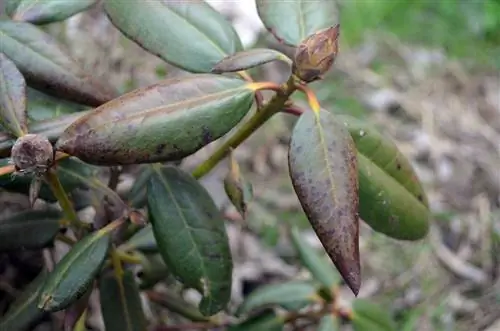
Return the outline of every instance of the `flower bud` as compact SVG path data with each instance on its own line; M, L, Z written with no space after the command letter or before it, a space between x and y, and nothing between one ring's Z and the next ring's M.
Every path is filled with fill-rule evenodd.
M24 173L29 173L42 174L54 163L54 151L52 145L45 137L34 134L28 134L19 138L15 143L11 151L11 158L17 172Z
M330 69L333 64L338 51L339 24L335 25L335 26L316 32L305 39L297 48L295 55L293 69L293 73L302 80L307 83L317 80Z

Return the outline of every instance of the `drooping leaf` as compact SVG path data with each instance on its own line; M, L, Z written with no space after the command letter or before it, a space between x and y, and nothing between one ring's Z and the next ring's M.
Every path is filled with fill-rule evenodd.
M135 331L143 331L147 329L147 322L143 311L138 286L131 271L126 271L118 278L113 274L108 275L101 279L99 284L101 308L106 330Z
M29 121L34 124L33 122L38 122L51 119L59 116L87 110L89 109L89 107L58 98L52 96L31 88L27 88L27 109Z
M0 124L6 129L15 137L20 137L28 132L26 114L26 84L24 78L17 68L13 61L12 61L2 53L0 53Z
M23 331L28 330L32 323L34 323L38 320L43 317L44 313L37 306L42 286L45 281L47 274L48 273L44 270L24 289L22 293L9 308L9 309L0 319L0 330L16 330Z
M97 0L45 0L41 1L37 0L18 0L17 5L15 9L10 9L9 16L11 16L14 21L22 21L34 24L44 24L66 20L68 18L80 12L84 11L97 2Z
M332 264L324 258L313 248L309 244L305 242L301 236L298 228L294 226L291 231L291 238L293 244L297 250L300 259L304 265L311 273L314 278L324 286L331 289L339 283L340 279L336 270L334 269Z
M358 175L355 145L347 129L329 112L322 110L317 112L307 111L301 115L294 128L290 142L289 155L289 168L293 186L303 209L326 251L344 279L355 294L358 293L361 281L360 271L359 248L358 184Z
M155 237L154 238L153 230L151 224L147 224L146 226L138 231L123 244L122 244L120 248L127 251L138 250L142 252L149 253L157 253L158 249Z
M206 189L191 176L174 167L161 168L155 165L155 171L148 184L148 207L155 237L161 254L171 272L175 275L186 285L200 291L204 295L199 307L201 313L205 315L215 314L225 307L230 298L232 275L232 260L227 236L222 216Z
M106 13L114 25L126 36L134 41L148 51L158 56L164 60L184 70L196 73L209 73L214 65L225 57L243 49L241 42L233 27L223 16L204 1L200 0L182 1L173 0L153 1L131 0L106 0L105 5Z
M281 61L291 65L292 63L291 59L281 52L272 49L260 48L253 49L242 51L228 56L223 59L214 66L211 71L214 73L218 73L235 72L249 69L261 65L274 61Z
M179 160L191 154L230 131L247 113L251 107L253 99L252 85L238 79L209 74L200 74L181 78L170 79L151 86L130 92L96 109L78 120L65 130L57 142L56 149L77 157L88 163L102 165L113 165L160 162Z
M302 308L303 306L316 301L318 287L315 283L308 281L290 281L285 283L264 285L251 293L238 308L238 314L245 314L257 308L265 306L282 305L280 306L293 304L294 308Z
M329 314L322 317L318 326L318 327L317 331L338 331L339 329L339 322L335 315L331 314Z
M0 251L23 249L33 249L45 247L52 242L59 230L59 222L63 216L59 211L53 210L28 210L11 215L0 219Z
M23 75L28 85L51 95L93 107L98 106L116 97L116 92L102 81L88 75L79 66L59 45L56 40L35 26L29 23L5 20L0 22L0 51L12 60Z
M230 326L227 331L279 331L283 330L285 322L283 318L277 315L273 312L266 312L252 317L238 324Z
M246 218L247 211L248 205L253 198L253 188L250 182L247 181L241 174L239 166L234 156L234 154L231 150L229 157L229 169L228 173L224 179L224 188L226 193L230 200L243 218Z
M410 163L393 142L381 134L374 128L368 124L347 115L339 115L339 121L342 121L349 130L358 150L358 159L360 208L359 209L360 217L376 231L383 233L391 237L401 240L417 240L423 238L428 232L430 215L427 207L428 201L422 186Z
M43 287L38 305L40 309L50 312L58 311L66 308L81 297L93 283L95 277L99 271L107 255L110 243L110 231L113 227L107 227L85 237L76 244L72 248L56 265L53 271L49 274Z
M296 46L310 35L318 31L332 26L338 23L338 10L336 1L328 0L309 1L307 0L285 1L263 0L256 0L258 13L268 31L272 33L278 41L283 42L291 46Z
M397 329L396 324L387 310L387 306L382 306L363 299L356 299L353 303L353 312L351 321L355 331L396 331Z

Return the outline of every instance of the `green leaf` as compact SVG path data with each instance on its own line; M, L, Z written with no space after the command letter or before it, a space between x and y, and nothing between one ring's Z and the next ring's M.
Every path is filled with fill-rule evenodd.
M214 65L225 57L243 49L239 38L232 26L223 16L204 1L190 1L164 0L160 2L156 1L128 0L106 0L105 5L106 13L114 25L126 36L134 41L148 51L158 56L164 60L184 70L196 73L209 73Z
M21 212L0 218L0 251L24 249L35 249L45 247L51 243L59 231L59 222L63 216L59 211L53 210L48 210L42 211L30 210Z
M153 231L151 224L147 224L146 226L138 231L122 245L121 244L120 248L127 251L138 250L145 253L154 253L158 251L156 240L154 236Z
M45 281L47 274L48 273L44 270L26 287L22 293L10 307L8 311L2 317L0 320L0 330L16 330L21 331L28 330L31 324L42 318L44 314L37 306L40 294L41 287Z
M229 158L229 171L224 180L224 188L227 195L230 200L243 218L246 218L249 203L253 200L253 188L250 182L247 181L241 174L239 166L234 156L234 154L231 150Z
M339 329L339 322L335 315L329 314L324 316L323 316L320 321L317 331L338 331Z
M140 289L147 289L151 288L159 282L165 280L170 274L168 269L160 254L139 254L135 253L140 256L141 260L142 269L139 275L140 281L139 285Z
M265 313L254 316L238 324L230 326L227 331L279 331L283 330L285 322L282 317L278 316L273 312L265 312Z
M26 114L26 84L24 78L15 65L9 58L2 53L0 53L0 124L6 129L15 137L21 137L28 132Z
M353 303L353 313L351 321L355 331L397 331L396 324L386 309L385 311L382 306L363 299L356 299Z
M235 72L245 70L277 60L291 65L292 63L291 59L281 52L272 49L262 48L255 48L257 49L252 49L235 53L224 58L213 67L211 71L214 73L218 73Z
M106 258L110 243L110 230L113 228L104 228L92 234L85 237L76 244L72 248L56 265L53 271L49 274L42 290L41 298L38 305L41 310L52 312L62 310L66 308L81 297L93 283L94 279Z
M135 331L143 331L147 329L147 322L143 311L138 286L131 271L125 271L123 275L118 279L113 273L101 279L99 284L101 308L106 330Z
M330 289L339 284L340 280L337 272L333 267L333 265L322 256L312 247L307 243L303 241L298 228L294 226L291 231L291 238L293 244L297 250L300 259L304 265L311 273L314 278L324 286Z
M47 120L63 115L74 113L90 109L89 107L58 98L52 96L31 88L27 88L27 107L28 117L31 122L35 122ZM64 128L62 128L61 133Z
M55 39L38 28L29 23L5 20L0 22L0 51L10 58L15 64L24 77L29 86L40 90L48 94L89 106L98 106L114 98L117 94L102 81L88 76L71 57L64 52Z
M63 21L72 16L80 12L84 11L97 2L97 0L42 0L44 1L36 0L17 0L17 6L14 10L12 7L8 13L14 21L23 21L35 24L45 24L54 22Z
M251 84L238 79L209 74L200 74L166 80L154 85L136 90L122 96L94 110L73 123L61 136L57 142L56 149L77 157L88 163L100 165L116 165L161 162L179 160L193 153L229 132L250 110L253 100L253 90Z
M146 187L150 177L154 171L150 165L143 165L132 187L127 195L127 199L132 207L137 208L141 208L145 206L147 202L147 191Z
M312 34L320 30L333 26L338 23L338 10L336 1L327 0L319 1L300 0L292 1L256 0L258 13L268 31L272 33L278 41L282 42L291 46L296 46Z
M347 129L329 112L322 110L317 112L307 111L301 115L294 128L289 146L289 168L293 186L303 209L326 251L340 273L354 293L358 293L361 281L360 271L359 248L358 184L358 176L355 145Z
M358 150L359 191L360 201L360 217L376 231L400 240L417 240L422 238L428 233L430 216L427 206L427 197L410 163L391 140L386 138L370 125L347 115L338 115L339 121L343 121L345 125L349 130Z
M161 168L155 165L155 171L148 184L148 207L155 237L161 254L171 272L175 275L186 285L200 291L204 296L198 307L203 315L212 315L223 309L230 300L232 276L232 262L229 244L222 216L206 189L191 176L174 167Z
M291 281L284 283L266 285L259 288L252 292L239 307L237 314L244 314L250 312L255 309L266 306L279 305L284 306L291 304L298 307L293 308L300 308L306 304L316 301L318 287L311 281L299 281Z

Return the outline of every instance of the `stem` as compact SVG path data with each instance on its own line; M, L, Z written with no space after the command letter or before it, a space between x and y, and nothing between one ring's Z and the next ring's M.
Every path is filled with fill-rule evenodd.
M245 123L240 128L237 132L236 132L220 146L217 149L206 161L201 164L193 171L192 175L196 178L202 177L212 170L227 154L230 148L235 148L238 146L250 136L271 117L282 109L289 97L296 89L295 79L292 75L291 78L283 85L275 96L265 105L256 111L254 115Z
M310 88L305 85L299 84L296 85L297 89L301 90L306 96L308 100L308 102L311 108L315 113L319 112L321 107L320 108L319 102L315 94Z
M56 235L56 239L70 246L74 246L72 245L76 244L76 241L69 237L61 233L59 233Z
M119 250L116 250L116 253L118 257L122 262L130 264L140 264L142 263L141 259L131 254L126 253Z
M89 228L89 225L85 223L80 221L76 212L63 187L58 177L53 169L49 169L45 176L48 183L53 193L57 199L67 219L69 220L70 224L74 226L78 229L84 229Z
M282 112L285 113L297 116L301 116L305 110L297 107L295 106L290 106L283 109Z
M197 309L183 300L183 299L172 294L167 292L163 293L159 293L151 290L146 292L146 294L151 301L156 303L166 308L171 311L180 315L194 322L213 323L210 318L201 315Z
M110 251L111 259L111 261L113 266L114 274L117 280L121 279L124 273L122 262L118 253L116 249L113 244L113 246Z

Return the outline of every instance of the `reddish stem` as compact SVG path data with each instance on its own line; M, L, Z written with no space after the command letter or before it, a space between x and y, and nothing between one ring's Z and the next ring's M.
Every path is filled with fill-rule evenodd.
M282 108L282 112L293 115L297 116L301 116L305 110L295 106L290 106L283 109Z

